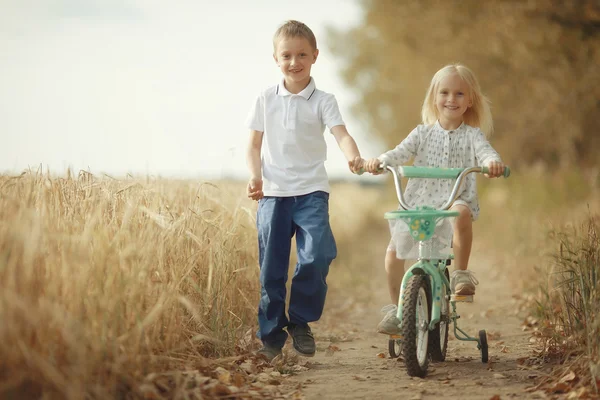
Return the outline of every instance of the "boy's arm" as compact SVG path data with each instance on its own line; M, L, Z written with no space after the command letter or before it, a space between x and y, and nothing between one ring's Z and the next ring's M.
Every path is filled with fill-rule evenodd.
M250 179L247 188L247 194L250 199L255 200L259 200L264 196L263 189L261 159L261 151L263 135L261 131L252 130L250 134L250 138L247 146L246 157L247 166L250 172Z
M334 136L337 142L339 147L343 153L347 160L351 172L358 172L362 166L362 161L358 147L354 139L350 135L346 129L345 125L338 125L331 128L331 132Z

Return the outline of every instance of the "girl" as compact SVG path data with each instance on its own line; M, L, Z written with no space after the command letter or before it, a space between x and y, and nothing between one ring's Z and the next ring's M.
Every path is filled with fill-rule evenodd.
M393 166L404 164L413 156L415 166L460 168L482 165L489 168L488 177L498 177L504 173L504 165L499 156L486 139L493 129L489 102L482 93L478 82L471 70L460 64L443 66L433 77L422 107L422 125L418 125L397 147L376 158L364 161L364 170L376 174L382 161ZM453 244L456 270L451 273L451 290L457 295L473 295L478 281L467 268L472 245L472 221L477 219L479 212L475 174L469 174L461 186L460 193L450 209L461 213L454 219ZM392 237L386 253L385 262L389 293L393 304L384 307L385 316L378 326L377 331L384 334L397 334L400 322L396 316L397 306L404 269L404 261L414 254L414 243L408 234L403 235L402 231L407 230L403 221L390 222ZM454 182L447 180L414 178L408 181L404 197L411 207L422 205L440 207L448 198Z

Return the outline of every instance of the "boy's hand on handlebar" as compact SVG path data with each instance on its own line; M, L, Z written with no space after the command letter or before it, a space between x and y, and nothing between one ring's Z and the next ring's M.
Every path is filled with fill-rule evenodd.
M489 173L484 175L489 178L499 177L503 175L504 173L505 165L501 162L495 161L491 161L488 165L488 167Z
M383 173L385 171L382 169L380 169L381 162L382 161L377 158L371 158L373 159L365 160L363 168L368 172L373 174L376 175Z
M363 170L363 165L365 160L360 157L361 156L356 156L352 161L348 161L348 166L351 172L357 174L361 173L362 168Z
M264 197L263 188L263 183L262 179L256 178L251 178L248 183L247 188L247 196L252 200L258 201L259 200Z

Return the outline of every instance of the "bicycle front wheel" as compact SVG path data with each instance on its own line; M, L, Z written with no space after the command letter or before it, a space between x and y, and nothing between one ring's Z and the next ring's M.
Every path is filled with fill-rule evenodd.
M415 275L410 278L404 291L403 308L402 328L403 334L403 353L408 375L413 376L422 377L426 376L429 362L428 344L431 302L429 285L429 278L425 275Z
M429 339L430 354L432 361L437 362L445 361L447 350L448 339L450 319L450 305L447 293L446 285L442 284L440 295L441 310L440 321L436 325L434 330L430 332ZM445 273L449 280L448 271L446 268Z

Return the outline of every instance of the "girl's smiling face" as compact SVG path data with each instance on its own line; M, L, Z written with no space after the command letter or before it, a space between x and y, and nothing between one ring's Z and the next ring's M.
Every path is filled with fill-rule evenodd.
M470 91L466 82L457 74L450 74L441 79L438 84L435 96L435 103L440 123L445 127L450 125L453 129L462 123L463 119L463 115L472 104L472 100L470 96Z

